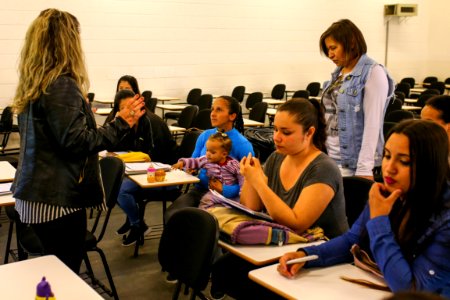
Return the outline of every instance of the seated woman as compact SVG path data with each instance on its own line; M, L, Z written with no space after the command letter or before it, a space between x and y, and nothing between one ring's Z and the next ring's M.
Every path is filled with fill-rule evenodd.
M446 132L437 124L421 120L408 120L400 123L393 128L385 145L382 163L384 183L375 183L370 190L368 204L358 219L347 233L318 246L300 249L296 252L287 253L281 257L278 271L283 275L290 278L296 275L302 267L322 267L353 261L350 249L356 243L371 256L380 269L389 288L394 292L404 290L422 290L441 294L450 297L450 191L448 182L449 166L447 162L448 148L448 140ZM288 260L313 254L318 255L319 259L305 263L286 265Z
M241 160L241 173L244 177L244 182L241 194L241 203L256 211L265 210L278 223L286 226L300 233L314 226L318 226L324 229L325 234L329 237L335 237L345 232L348 228L345 212L342 177L336 163L324 153L326 139L324 113L319 103L315 100L293 99L283 104L278 108L274 121L274 142L277 150L267 160L263 169L258 160L250 155ZM268 293L248 279L248 272L256 267L250 263L231 254L226 254L215 264L213 272L213 285L211 291L211 296L216 299L221 297L220 292L225 292L235 298L246 298L263 299L270 298Z
M117 83L116 88L116 93L122 90L129 90L133 92L135 94L140 94L140 91L137 79L133 76L129 75L125 75L121 77L120 77ZM116 114L115 110L113 109L110 113L105 120L104 124L108 123L115 118L115 114Z
M158 116L146 110L146 113L132 129L127 135L123 136L119 144L113 148L107 149L109 151L140 151L149 154L152 161L162 162L172 164L175 159L175 143L166 123ZM129 233L123 242L122 246L129 246L134 244L139 237L141 232L145 232L149 229L147 225L139 219L139 208L137 202L139 197L151 197L155 189L142 190L135 182L125 177L122 184L119 192L118 201L119 206L123 209L127 216L125 223L116 231L120 235L126 234L129 230ZM134 94L132 90L124 89L118 92L115 97L115 102L113 111L114 115L126 103L127 99L133 98Z

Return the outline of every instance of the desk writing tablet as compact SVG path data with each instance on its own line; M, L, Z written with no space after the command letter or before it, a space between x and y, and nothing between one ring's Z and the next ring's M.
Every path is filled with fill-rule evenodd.
M16 170L9 162L5 161L0 161L0 182L10 182L14 180Z

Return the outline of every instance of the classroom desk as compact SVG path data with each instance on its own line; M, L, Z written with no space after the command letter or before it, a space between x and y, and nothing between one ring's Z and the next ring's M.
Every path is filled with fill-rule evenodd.
M415 111L421 111L422 109L422 107L418 106L407 105L403 105L402 108L402 110Z
M337 300L380 300L390 295L390 292L375 290L342 280L339 276L344 276L352 278L363 279L369 280L373 282L384 284L382 279L376 277L350 264L343 264L329 267L308 269L301 270L297 277L290 279L284 277L279 274L277 270L277 264L254 270L248 273L250 279L284 297L288 299L315 300L326 300L330 299Z
M169 125L168 127L170 132L173 134L177 132L185 132L187 129L183 127L173 126L174 125Z
M218 245L222 248L227 250L237 256L244 259L249 262L257 266L265 265L271 263L277 262L280 257L284 254L288 252L293 252L300 248L307 247L320 244L325 241L318 241L309 243L305 243L289 244L281 246L273 245L233 245L220 240L219 241Z
M263 99L263 102L267 103L269 105L273 105L275 106L280 105L286 102L284 101L286 100L281 100L269 98L265 98L267 99Z
M114 100L112 99L107 100L101 99L94 99L94 102L97 102L103 104L109 104L112 108L114 104Z
M157 104L156 107L157 108L161 109L162 113L162 118L164 118L164 116L165 110L174 111L181 111L189 104Z
M170 172L166 172L166 176L164 181L161 182L147 183L147 174L128 175L129 178L134 181L142 188L148 188L163 187L180 185L185 184L197 183L200 181L198 177L189 174L183 171L179 170L171 170Z
M0 293L2 299L34 299L36 295L36 286L41 280L44 275L51 287L56 299L74 300L85 299L95 299L102 300L103 298L76 274L72 271L55 256L49 255L12 263L0 266L0 280L3 284Z
M98 108L95 110L95 114L102 115L109 115L112 110L112 108Z
M15 198L13 198L13 194L11 193L6 194L0 195L0 207L9 206L14 206L15 204Z
M262 122L255 121L250 119L244 118L243 119L244 127L254 127L263 126L266 125Z
M410 91L410 95L411 93L416 94L420 94L426 90L426 88L420 87L414 87L416 88L411 88Z
M5 161L0 161L0 182L10 182L14 180L16 170L9 162Z
M181 99L177 97L163 96L156 97L157 100L161 102L162 102L163 106L165 101L177 101L181 100Z
M405 103L410 104L416 104L418 101L418 99L406 98L404 100Z
M266 112L266 114L270 116L274 116L275 115L277 110L273 108L268 108Z

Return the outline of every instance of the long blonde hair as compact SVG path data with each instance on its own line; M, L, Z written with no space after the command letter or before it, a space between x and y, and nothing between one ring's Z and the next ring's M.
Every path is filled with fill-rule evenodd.
M89 88L89 81L85 65L84 56L81 46L81 42L79 30L79 23L76 17L67 12L56 10L58 9L46 9L40 13L38 17L31 24L27 32L23 48L21 52L19 66L19 81L13 103L13 107L16 113L21 113L30 102L36 101L59 76L64 75L69 76L74 79L83 95L87 95Z

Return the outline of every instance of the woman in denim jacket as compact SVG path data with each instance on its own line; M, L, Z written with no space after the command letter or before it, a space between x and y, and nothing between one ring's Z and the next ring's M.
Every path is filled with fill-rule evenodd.
M396 125L387 139L382 162L383 183L375 183L370 190L368 204L350 230L342 235L318 246L301 249L297 252L286 253L280 260L279 273L290 278L298 273L303 264L286 265L286 261L307 255L316 254L319 259L306 263L306 267L328 266L352 261L351 246L357 244L368 253L378 266L389 288L394 292L405 290L428 291L450 297L450 211L449 166L447 162L448 150L448 140L446 132L438 125L429 121L419 120L407 120Z
M320 36L320 50L338 66L332 74L331 81L325 83L322 98L322 102L326 109L327 133L327 148L329 156L337 162L343 176L351 176L355 175L373 179L373 168L380 165L384 142L383 133L383 121L387 105L394 92L394 82L385 68L366 55L367 47L361 31L349 20L344 19L334 23Z

